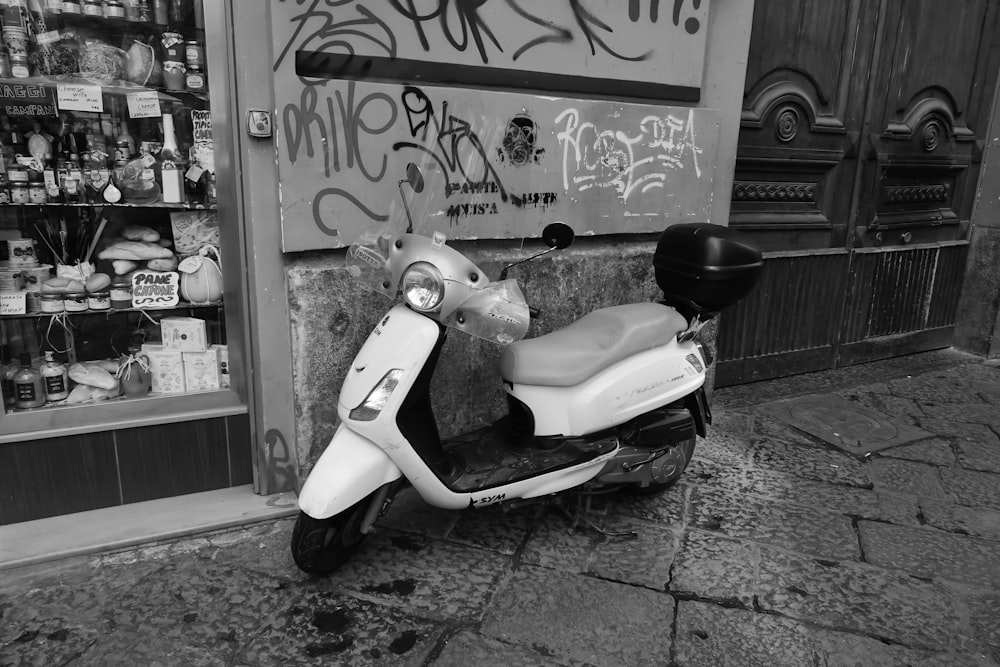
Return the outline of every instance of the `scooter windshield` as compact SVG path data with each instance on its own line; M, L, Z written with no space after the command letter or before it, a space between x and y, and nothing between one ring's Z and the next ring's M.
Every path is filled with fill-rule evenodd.
M470 335L503 345L522 339L527 333L530 320L529 309L522 292L516 281L512 279L491 283L482 271L458 251L445 245L445 236L436 234L433 238L412 234L376 234L351 245L345 258L348 274L366 287L394 299L401 294L411 308L449 327ZM411 282L407 279L409 269L417 264L433 266L434 271L420 273L421 284L414 290L440 291L435 307L427 309L416 303L410 290L400 288Z
M519 286L515 279L507 279L489 285L472 293L444 322L448 326L480 338L504 345L508 345L526 336L530 322L529 307Z

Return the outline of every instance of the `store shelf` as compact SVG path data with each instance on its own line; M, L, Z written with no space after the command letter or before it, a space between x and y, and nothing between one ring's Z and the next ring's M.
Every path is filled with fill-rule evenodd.
M234 390L224 389L216 391L195 392L182 394L152 394L139 398L119 398L97 403L87 403L72 405L56 405L43 408L10 412L0 417L0 444L47 438L54 438L98 431L117 430L159 424L244 414L248 411L246 403Z
M26 318L38 318L67 316L71 318L90 315L102 315L109 316L120 313L141 312L166 312L180 310L210 309L219 308L225 304L221 301L204 304L180 303L175 306L160 308L132 308L122 309L88 310L76 312L60 312L54 313L38 312L10 315L0 315L0 320L14 320Z
M213 211L217 210L217 204L207 205L195 203L181 204L166 204L162 202L132 203L127 202L114 204L105 202L71 203L47 202L43 204L35 203L22 204L10 203L0 204L0 208L17 208L21 209L33 207L78 208L115 208L136 209L149 208L173 210L208 210Z

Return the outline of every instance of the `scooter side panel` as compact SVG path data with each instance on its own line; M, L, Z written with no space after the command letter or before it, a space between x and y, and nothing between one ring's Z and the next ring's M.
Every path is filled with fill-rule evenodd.
M483 506L499 502L548 494L582 483L598 474L613 452L583 464L510 484L474 492L453 492L438 478L404 437L396 421L400 407L437 343L439 332L436 323L400 305L393 308L371 334L354 361L342 388L338 408L343 430L374 449L393 466L396 476L403 473L422 498L432 506L453 509ZM405 372L378 417L368 422L350 419L351 410L361 404L387 371L394 368L400 368ZM371 479L347 497L354 497L355 502L376 487L370 485L376 481ZM334 486L326 486L328 495L343 496L343 491ZM303 490L312 492L311 482L318 472L314 468ZM350 484L351 480L344 477L336 477L336 484ZM357 474L357 467L352 462L349 475ZM346 500L337 500L337 507L345 506ZM325 452L321 460L325 465L327 457ZM317 496L322 493L317 482ZM336 473L331 472L329 478L333 480ZM321 507L315 511L330 511ZM320 505L318 500L306 499Z
M375 327L353 361L341 388L338 404L338 416L345 421L350 421L349 412L362 403L371 391L389 370L400 369L405 372L383 413L396 413L389 408L393 403L398 404L409 390L438 340L439 328L435 322L408 309L405 305L396 304ZM377 442L379 438L368 436Z
M347 509L381 486L400 477L402 472L378 446L341 424L331 441L310 473L299 495L298 504L301 511L316 519L327 518Z
M507 390L528 405L534 414L536 435L553 436L575 436L594 432L622 423L656 408L680 399L704 384L705 374L686 359L689 354L698 354L695 344L672 341L667 345L635 355L609 367L579 385L571 387L549 387L517 384Z

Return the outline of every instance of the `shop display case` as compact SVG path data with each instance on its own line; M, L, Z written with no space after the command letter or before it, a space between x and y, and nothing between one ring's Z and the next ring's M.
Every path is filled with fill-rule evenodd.
M226 49L220 10L207 29L201 0L0 0L3 34L0 70L0 341L4 406L0 422L0 444L177 423L197 431L199 420L217 420L248 413L241 369L231 376L229 364L240 366L243 331L240 284L238 215L219 200L220 169L233 169L213 131L213 105L228 105L229 90L213 90L212 71L225 79ZM223 44L206 53L206 35L221 34ZM248 441L247 426L237 428Z

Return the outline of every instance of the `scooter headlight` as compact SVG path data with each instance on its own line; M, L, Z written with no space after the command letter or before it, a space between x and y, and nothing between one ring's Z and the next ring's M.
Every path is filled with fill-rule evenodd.
M403 276L401 286L404 299L408 305L420 312L427 312L432 311L440 305L444 296L444 281L440 272L434 265L426 262L418 262L413 264L408 268Z

